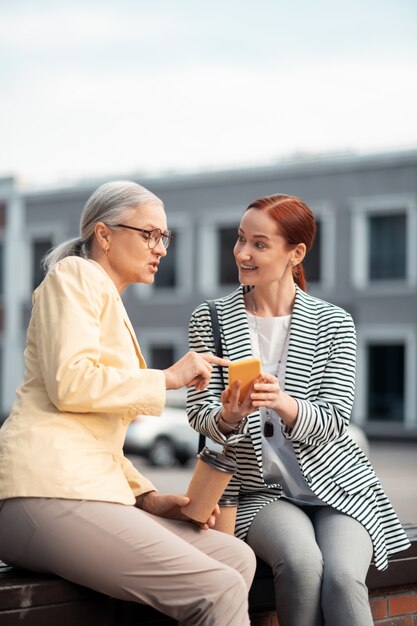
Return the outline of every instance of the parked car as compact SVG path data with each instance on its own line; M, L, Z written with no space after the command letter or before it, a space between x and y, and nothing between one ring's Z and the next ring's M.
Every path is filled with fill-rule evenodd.
M148 416L138 415L131 423L128 428L124 448L125 452L131 452L146 457L152 465L162 467L170 467L177 463L184 465L197 454L199 434L189 425L185 410L166 406L161 416Z
M125 452L137 454L148 459L151 464L158 467L170 467L176 464L185 465L197 454L199 435L189 424L184 408L166 407L161 416L149 416L137 415L128 428L124 448ZM364 431L356 425L350 424L348 428L350 435L367 455L369 452L369 445ZM221 450L221 447L207 439L206 444L215 449Z

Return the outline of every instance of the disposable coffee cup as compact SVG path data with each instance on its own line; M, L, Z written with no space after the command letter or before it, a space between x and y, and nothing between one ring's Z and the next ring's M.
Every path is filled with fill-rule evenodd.
M220 515L216 519L214 529L229 534L234 535L238 502L238 496L229 496L231 497L222 496L219 501Z
M182 513L191 519L204 524L208 520L225 489L237 468L236 463L231 459L220 453L205 447L197 456L197 463L190 483L186 494L190 499L189 503L181 509Z

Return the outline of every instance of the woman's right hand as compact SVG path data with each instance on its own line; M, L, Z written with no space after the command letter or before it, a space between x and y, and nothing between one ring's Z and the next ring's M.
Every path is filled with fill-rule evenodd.
M252 403L251 396L253 392L253 382L246 396L242 402L239 401L241 384L240 380L236 381L222 392L221 397L223 408L221 413L222 415L222 421L227 423L231 428L239 423L242 419L246 417L255 410Z
M231 363L229 360L218 357L210 353L198 353L190 351L170 367L164 371L167 389L178 389L185 386L190 387L194 386L196 390L202 390L206 388L210 382L212 369L212 364L214 364L226 367Z
M170 494L161 494L155 490L144 493L136 499L138 508L157 516L170 519L177 519L194 523L203 530L207 530L215 525L216 520L221 512L217 503L212 513L206 523L201 523L193 521L181 512L181 508L189 504L190 498L184 495Z

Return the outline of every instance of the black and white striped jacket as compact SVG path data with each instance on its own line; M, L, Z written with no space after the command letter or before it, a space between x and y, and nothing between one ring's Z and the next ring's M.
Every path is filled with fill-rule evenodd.
M281 426L285 437L291 441L304 478L314 493L327 504L355 518L365 526L373 540L375 565L379 569L387 568L387 556L410 546L407 537L379 482L374 470L363 452L352 439L346 430L350 417L354 395L356 342L354 324L350 315L340 308L311 296L297 288L291 323L285 381L285 390L297 401L299 408L296 425L292 430L282 422ZM263 479L261 434L259 410L252 413L238 432L226 438L217 427L216 418L221 410L220 395L222 388L219 368L215 366L209 387L203 391L190 390L187 399L187 413L192 426L216 442L227 446L226 453L237 461L238 471L227 488L227 495L239 495L239 506L235 534L244 540L252 520L262 506L280 497L282 492L280 485L267 485ZM248 287L240 287L227 297L216 300L224 357L234 361L252 356L250 337L243 296ZM189 332L190 349L198 352L215 351L208 303L202 303L192 315ZM227 369L224 374L227 386Z

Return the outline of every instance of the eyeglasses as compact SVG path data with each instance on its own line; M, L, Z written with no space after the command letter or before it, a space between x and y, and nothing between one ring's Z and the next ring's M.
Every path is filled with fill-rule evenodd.
M170 243L173 238L173 234L169 229L163 232L158 228L150 230L145 229L123 224L116 224L115 227L120 227L136 231L143 233L143 235L148 244L149 249L154 249L158 245L161 240L166 250L168 248Z

